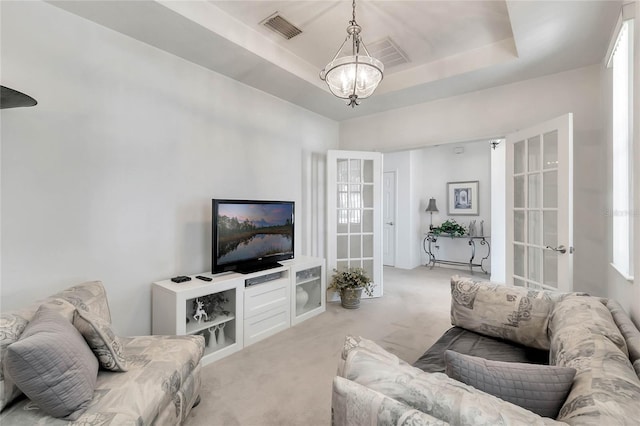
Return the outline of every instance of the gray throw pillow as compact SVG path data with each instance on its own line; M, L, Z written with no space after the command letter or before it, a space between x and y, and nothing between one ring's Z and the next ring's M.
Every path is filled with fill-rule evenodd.
M124 353L124 348L120 340L115 334L107 321L78 306L73 319L73 324L82 335L93 352L98 359L100 367L110 371L121 372L126 372L128 369L128 363Z
M576 370L571 368L532 364L492 361L447 350L444 354L445 364L445 373L452 378L531 411L543 417L556 418L571 389Z
M87 408L92 399L97 380L98 366L97 360L81 335L68 320L51 307L41 306L26 327L19 340L8 346L5 359L5 370L17 387L46 413L54 417L76 421Z

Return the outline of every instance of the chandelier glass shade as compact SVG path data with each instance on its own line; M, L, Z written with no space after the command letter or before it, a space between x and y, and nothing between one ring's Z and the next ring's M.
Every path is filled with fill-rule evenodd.
M372 95L383 78L384 66L382 62L370 56L360 36L361 28L355 21L355 0L353 0L353 18L347 28L347 37L334 57L320 73L320 78L326 82L332 94L339 98L349 100L348 105L354 107L359 104L359 100L366 98ZM352 47L351 54L341 54L349 41ZM361 46L364 53L361 53Z

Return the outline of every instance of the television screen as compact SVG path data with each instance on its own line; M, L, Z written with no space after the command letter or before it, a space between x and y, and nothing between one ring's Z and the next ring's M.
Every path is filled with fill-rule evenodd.
M294 203L282 201L261 201L217 200L213 199L213 235L212 260L214 273L227 271L250 272L268 268L278 266L278 261L293 258L294 250Z

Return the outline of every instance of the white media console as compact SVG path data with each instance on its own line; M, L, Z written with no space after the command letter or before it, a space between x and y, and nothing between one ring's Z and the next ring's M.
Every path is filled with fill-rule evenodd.
M192 280L182 283L175 283L170 280L154 282L152 286L152 335L173 335L200 334L204 336L207 345L202 364L208 364L321 313L326 310L326 275L324 259L304 256L280 263L284 266L248 274L230 273L218 274L204 273L191 276ZM225 312L211 318L194 319L197 298L218 293L224 301L223 308ZM196 279L197 275L213 278L209 282Z

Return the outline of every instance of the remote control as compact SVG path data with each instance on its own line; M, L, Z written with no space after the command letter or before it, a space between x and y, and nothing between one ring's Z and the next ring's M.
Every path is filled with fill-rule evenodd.
M191 278L187 276L176 276L178 277L171 278L171 281L178 283L186 282L191 280Z
M201 280L209 282L212 281L212 278L204 276L196 276L196 278Z

